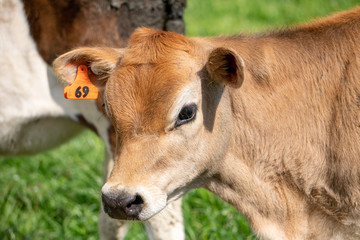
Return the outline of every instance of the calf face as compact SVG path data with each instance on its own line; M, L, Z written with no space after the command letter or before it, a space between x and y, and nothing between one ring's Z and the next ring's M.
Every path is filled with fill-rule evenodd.
M220 164L219 160L226 155L230 140L232 128L231 103L226 85L239 88L243 80L243 61L236 53L229 49L215 47L210 45L199 47L195 41L178 34L147 29L139 29L133 34L127 49L79 48L60 57L54 62L54 67L59 76L65 80L74 78L76 69L79 64L87 64L90 68L90 79L104 91L106 111L116 130L117 136L117 145L114 168L108 180L101 190L105 210L110 216L121 219L146 220L161 210L170 202L185 194L189 189L201 186L208 177L216 174L215 167Z

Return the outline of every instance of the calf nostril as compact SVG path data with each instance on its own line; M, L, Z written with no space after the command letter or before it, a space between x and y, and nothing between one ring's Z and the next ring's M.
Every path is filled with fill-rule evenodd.
M127 203L124 209L124 211L127 215L131 217L135 217L139 215L142 209L144 201L143 200L139 195L137 195L127 199Z
M127 205L127 207L130 207L134 205L140 205L144 203L142 198L138 195L136 195L135 198L135 200Z

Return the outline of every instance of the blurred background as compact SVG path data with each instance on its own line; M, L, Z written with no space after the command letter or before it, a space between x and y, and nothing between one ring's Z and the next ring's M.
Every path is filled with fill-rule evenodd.
M100 188L102 184L104 149L103 143L96 135L89 131L85 131L78 137L56 149L30 157L0 157L0 239L98 239L98 221ZM184 16L186 27L186 36L202 36L229 35L241 33L253 33L278 29L315 18L325 16L337 11L348 9L360 4L359 0L208 0L187 0L187 5ZM250 228L246 219L232 207L205 190L200 189L191 191L184 197L183 206L187 239L256 239ZM147 239L144 228L141 223L136 223L131 226L126 239Z

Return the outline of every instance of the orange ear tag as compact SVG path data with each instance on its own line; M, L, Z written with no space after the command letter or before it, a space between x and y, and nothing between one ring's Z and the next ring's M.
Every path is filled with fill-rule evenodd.
M67 99L97 99L98 95L98 89L90 80L88 74L88 70L86 66L84 65L79 65L77 69L77 73L74 82L65 87L64 92L64 97Z

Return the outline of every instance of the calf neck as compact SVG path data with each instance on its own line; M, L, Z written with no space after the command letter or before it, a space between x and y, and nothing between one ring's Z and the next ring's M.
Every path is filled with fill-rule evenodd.
M72 79L79 64L87 63L91 70L90 77L105 93L105 108L117 132L117 147L114 167L110 177L102 190L105 209L111 217L123 219L146 220L159 212L170 202L183 195L191 188L205 187L233 205L247 217L254 231L263 239L358 239L360 232L359 190L360 122L360 8L279 32L260 35L210 38L189 38L178 34L142 28L133 33L126 49L80 48L59 57L54 64L55 70L63 80Z

